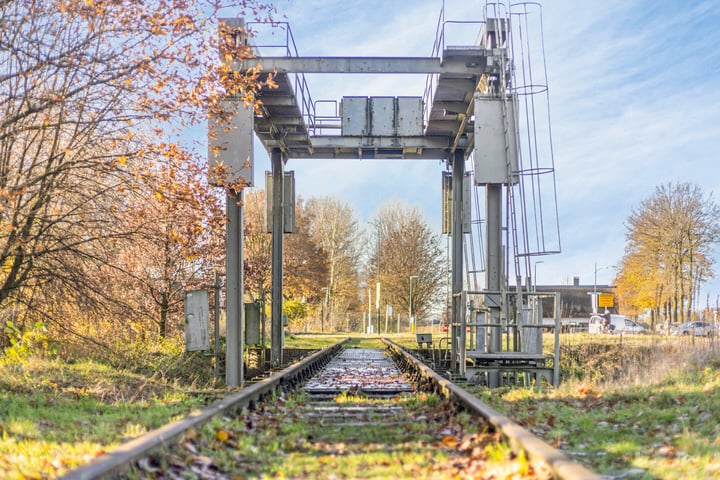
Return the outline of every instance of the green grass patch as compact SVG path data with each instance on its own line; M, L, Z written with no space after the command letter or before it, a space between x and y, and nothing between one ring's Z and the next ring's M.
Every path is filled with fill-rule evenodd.
M592 469L614 477L645 479L664 478L717 478L720 473L720 366L706 352L701 355L702 363L691 363L692 356L686 351L682 357L669 357L636 371L628 367L627 358L618 357L605 359L609 364L606 368L624 371L624 376L617 379L606 378L603 382L594 381L592 371L586 379L565 382L557 390L521 389L504 388L492 390L473 386L472 391L493 407L515 419L545 440L566 452ZM629 354L630 358L643 358ZM635 348L646 348L645 344Z
M173 475L182 476L188 467L172 459L188 458L188 452L197 452L195 458L201 458L227 476L241 478L366 478L387 479L512 478L488 473L508 468L510 463L514 472L531 472L531 467L525 458L514 459L508 447L497 443L498 435L485 433L486 426L467 415L455 415L451 404L435 396L423 394L386 399L377 399L340 395L333 401L311 403L301 394L297 397L291 395L283 401L261 406L257 411L246 411L237 417L213 420L199 431L192 433L168 455L154 460L157 465L176 466Z
M131 371L119 370L93 360L81 361L69 364L58 359L29 358L11 361L0 361L0 478L54 478L87 462L123 442L163 425L171 420L181 418L204 403L203 399L154 377L148 377Z
M342 340L349 339L349 341L344 344L344 348L385 348L380 336L353 333L351 334L291 334L286 336L285 341L285 348L292 348L318 350L332 345ZM410 335L403 335L399 338L410 340ZM389 337L395 341L395 336ZM412 336L413 342L415 337Z

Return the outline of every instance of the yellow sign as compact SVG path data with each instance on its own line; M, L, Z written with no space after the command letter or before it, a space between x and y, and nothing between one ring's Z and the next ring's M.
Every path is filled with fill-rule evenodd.
M614 306L614 301L613 294L598 294L598 307L605 308L610 308Z

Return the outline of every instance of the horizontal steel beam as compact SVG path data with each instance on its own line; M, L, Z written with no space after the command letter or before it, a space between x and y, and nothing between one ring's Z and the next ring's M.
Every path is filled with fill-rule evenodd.
M291 116L287 115L283 116L279 115L274 115L271 117L264 116L260 116L256 115L254 120L256 125L291 125L296 126L305 125L304 119L300 116Z
M443 136L392 137L388 136L351 136L347 135L337 136L328 135L326 136L311 136L310 139L313 148L331 148L346 149L350 148L371 149L387 149L391 148L402 149L441 149L449 147L449 137Z
M405 137L373 136L369 137L328 135L326 136L309 136L307 143L288 143L283 139L261 138L263 145L268 152L277 147L283 149L289 158L295 159L426 159L441 160L447 158L450 147L450 137L445 135Z
M438 131L447 132L451 132L453 136L457 133L461 126L461 120L430 120L427 125L426 129L432 132ZM473 133L473 126L469 124L465 126L464 133Z
M441 59L436 57L260 57L233 63L233 70L242 71L256 67L259 63L265 71L276 70L281 73L330 73L345 74L349 73L368 74L431 74L435 73L460 74L477 74L484 71L486 60L486 56L478 55L475 62L449 62L441 63Z
M352 150L315 149L309 150L305 148L299 148L292 146L285 146L284 151L288 158L292 160L318 159L335 160L426 160L441 161L448 157L447 149L431 149L414 152L399 150L392 151L368 149ZM283 148L280 145L275 148Z
M445 110L447 114L464 114L467 112L470 102L460 101L435 101L432 105L433 110L437 109L440 110Z
M297 101L293 95L270 95L260 94L259 99L263 105L269 106L292 107L297 107Z

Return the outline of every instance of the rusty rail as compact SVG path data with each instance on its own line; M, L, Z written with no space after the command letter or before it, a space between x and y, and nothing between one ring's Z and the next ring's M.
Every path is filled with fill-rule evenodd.
M554 478L561 480L600 480L604 477L589 470L560 451L544 442L529 431L484 403L470 393L435 372L397 344L387 339L382 339L403 369L409 370L421 389L426 389L456 401L464 408L486 419L506 440L514 452L524 451L530 460L542 462L549 466Z
M83 480L115 477L128 470L135 462L152 452L169 446L176 442L191 428L197 429L212 418L230 412L235 412L247 407L251 408L257 403L269 397L280 388L291 389L313 376L335 356L347 339L314 354L281 372L215 402L204 409L191 413L188 417L164 426L123 445L88 464L66 474L60 480ZM504 437L515 452L524 451L529 459L547 464L555 479L570 480L589 479L598 480L602 477L569 458L565 454L543 442L537 437L505 416L497 412L466 391L436 373L394 342L383 339L398 365L409 372L420 389L429 390L451 399L460 406L487 420Z
M182 419L147 433L122 445L92 462L62 476L60 480L83 480L107 478L120 474L130 468L133 463L154 450L165 447L175 442L191 428L197 428L214 417L232 411L237 411L251 406L269 396L279 388L288 386L292 388L311 376L326 364L333 357L347 340L346 339L317 352L282 371L226 397L216 401L206 408L194 412Z

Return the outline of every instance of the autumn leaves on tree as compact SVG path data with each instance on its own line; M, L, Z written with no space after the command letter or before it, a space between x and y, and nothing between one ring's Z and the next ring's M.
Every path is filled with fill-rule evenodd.
M182 138L195 125L201 125L224 91L252 91L257 75L232 75L218 59L217 3L210 0L8 0L0 11L0 61L3 66L0 76L0 258L0 308L17 326L40 319L81 338L91 334L99 341L147 333L150 318L161 335L168 333L167 312L178 307L183 289L204 283L219 260L224 220L217 195L200 181L204 156L172 139ZM256 1L230 4L238 15L267 18L271 8ZM222 55L243 56L242 47L222 41Z
M627 245L616 282L622 310L628 314L640 313L644 308L656 312L656 318L664 318L675 323L690 320L691 313L698 300L698 294L703 283L713 276L712 265L712 249L720 240L720 208L709 196L705 196L697 185L686 183L672 183L657 187L654 193L632 212L627 221Z
M64 337L64 344L109 346L131 340L175 334L181 326L183 291L210 285L215 272L224 265L225 192L206 185L206 150L191 138L204 138L206 118L227 115L220 100L232 96L245 107L256 108L256 89L263 83L272 85L272 77L258 70L237 71L237 62L252 55L243 38L249 33L220 23L219 15L256 20L269 20L275 12L270 5L257 1L221 2L210 0L6 0L0 11L0 109L0 308L5 319L21 329L39 320ZM298 205L298 233L288 239L286 253L287 305L295 310L294 318L308 318L322 304L330 317L358 307L362 256L361 232L350 206L332 199L311 199ZM269 237L265 232L261 191L247 196L246 275L249 301L268 290ZM229 194L246 186L225 183ZM0 347L8 340L0 332Z

